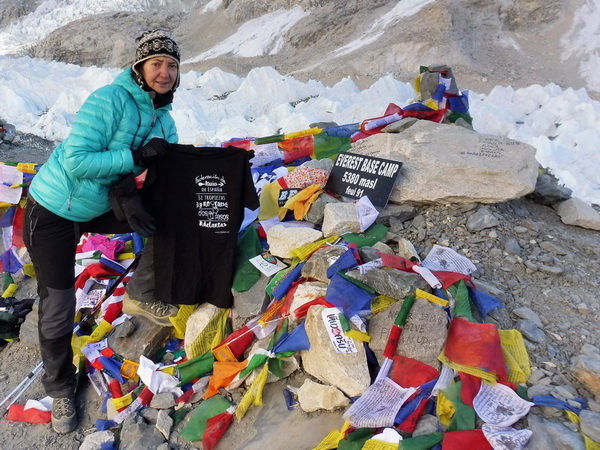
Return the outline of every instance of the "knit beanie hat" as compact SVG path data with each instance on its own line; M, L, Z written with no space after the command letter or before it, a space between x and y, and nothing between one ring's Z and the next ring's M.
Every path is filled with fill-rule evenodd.
M136 52L134 63L132 65L132 69L134 73L134 78L141 87L144 82L141 72L139 70L143 62L154 57L166 56L171 58L180 63L180 52L177 43L164 31L158 30L144 32L136 41L138 45ZM172 91L178 87L180 79L178 70L177 79Z

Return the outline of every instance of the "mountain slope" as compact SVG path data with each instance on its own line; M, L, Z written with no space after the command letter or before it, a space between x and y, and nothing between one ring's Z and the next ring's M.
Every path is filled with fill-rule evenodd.
M131 62L135 37L143 30L154 27L169 28L182 46L185 70L205 71L215 66L241 76L256 66L273 66L281 73L302 79L315 78L330 85L349 75L363 88L387 73L407 82L415 77L420 65L443 63L451 65L461 87L483 92L498 84L516 87L553 82L563 87L587 88L593 96L600 92L600 83L594 77L597 24L585 17L592 17L597 6L590 0L412 0L377 0L370 2L334 0L279 0L268 2L260 0L167 1L140 0L126 3L115 0L110 12L105 0L101 14L90 10L70 14L74 17L85 16L61 25L38 42L30 43L29 55L83 65L122 67Z

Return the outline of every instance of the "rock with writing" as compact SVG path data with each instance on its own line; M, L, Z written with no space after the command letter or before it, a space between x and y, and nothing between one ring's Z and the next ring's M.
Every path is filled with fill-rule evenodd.
M439 204L450 203L497 203L527 195L535 189L539 165L535 158L535 148L527 144L507 138L480 134L462 127L440 124L425 120L421 120L401 133L382 133L360 140L353 144L351 152L403 162L400 172L390 198L391 203Z
M302 364L305 371L322 382L337 387L349 397L361 396L370 385L370 379L364 347L360 342L353 342L355 353L340 353L336 351L329 334L329 330L324 321L322 314L325 306L312 306L308 312L305 325L308 338L311 346L309 351L301 351Z
M421 361L439 370L441 366L441 362L437 359L446 341L447 335L447 315L443 309L425 299L417 298L411 309L403 329L396 353ZM374 316L369 322L368 331L372 339L369 345L376 355L379 362L383 362L383 353L391 328L402 305L403 301L398 301L384 311Z

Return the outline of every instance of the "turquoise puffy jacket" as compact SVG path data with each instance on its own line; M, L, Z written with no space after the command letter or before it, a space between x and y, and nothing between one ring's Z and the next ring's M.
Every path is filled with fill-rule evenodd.
M128 69L119 75L112 84L94 91L80 108L68 137L56 147L47 161L33 179L29 192L32 197L45 208L66 219L81 222L88 221L111 210L108 194L109 190L119 180L120 175L132 172L140 173L144 168L134 166L131 152L154 137L159 137L175 144L178 140L175 124L170 114L171 104L155 109L149 94L137 85Z

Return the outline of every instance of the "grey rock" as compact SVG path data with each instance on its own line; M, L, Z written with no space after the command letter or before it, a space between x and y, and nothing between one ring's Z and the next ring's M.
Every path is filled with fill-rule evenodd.
M176 402L175 400L176 398L175 394L171 392L163 392L154 395L150 403L150 407L159 410L169 409L175 406Z
M469 231L480 231L484 229L498 226L500 222L492 213L487 207L482 207L473 214L468 218L466 226Z
M505 241L505 250L510 254L520 255L522 253L522 249L517 240L513 238L510 238Z
M543 326L542 322L540 319L538 314L531 309L527 307L521 307L515 308L512 312L517 316L523 319L527 319L532 321L537 327L542 328Z
M364 263L376 260L382 257L379 254L380 252L381 251L373 247L365 247L360 247L359 251L361 259Z
M342 235L346 233L360 233L360 224L354 203L331 203L325 206L322 228L323 236L328 237L336 235Z
M158 417L158 410L153 408L147 407L139 411L139 413L143 418L145 421L151 424L156 424Z
M147 424L142 417L135 413L127 417L122 426L120 436L120 441L119 450L143 450L152 448L156 448L163 444L165 440L161 433L157 430L155 426Z
M554 206L558 213L563 223L593 230L600 230L600 214L589 204L575 197L561 202Z
M534 192L528 195L529 198L538 203L550 206L554 204L571 198L572 190L564 186L559 185L556 179L550 175L545 173L539 173L538 176Z
M316 383L307 378L299 389L298 394L298 401L303 411L310 412L321 410L326 410L331 411L341 407L349 405L350 401L340 390L333 386Z
M554 275L558 275L562 274L564 270L561 268L556 266L552 266L544 264L540 264L539 266L538 264L538 270L542 272Z
M121 324L116 327L113 333L114 334L114 338L119 339L128 338L135 332L136 328L135 324L129 319L125 319Z
M234 300L234 309L237 316L245 318L253 317L265 311L267 305L270 300L265 290L271 278L261 273L260 277L257 281L248 291L242 292L238 292L232 289L232 292Z
M581 431L594 442L600 442L600 413L595 412L588 409L584 409L579 416L581 420Z
M166 440L168 440L173 426L173 420L170 415L168 410L159 410L156 425L156 429L163 435Z
M555 394L565 401L575 398L575 395L572 393L566 388L562 386L557 386L555 389Z
M323 223L324 213L325 206L330 203L338 203L341 201L334 197L324 193L323 192L311 206L305 217L305 220L316 225L320 225Z
M600 349L592 344L586 343L582 346L581 350L581 354L594 358L595 357L600 359Z
M407 129L419 121L419 119L411 117L408 117L392 123L383 128L381 132L390 133L399 133Z
M330 281L327 275L327 271L330 266L336 262L339 257L349 250L343 246L336 246L332 245L321 248L315 251L306 262L301 271L302 278L312 278L327 283Z
M408 205L388 204L379 214L377 218L376 223L382 224L386 226L390 226L392 218L402 223L412 219L417 215L417 210L414 206Z
M445 344L447 337L447 314L442 308L424 299L417 298L408 315L397 349L398 353L425 363L439 370L442 367L438 357Z
M546 344L546 336L543 330L537 327L533 321L526 319L521 320L517 321L516 328L529 340L535 343L540 344Z
M578 433L573 431L564 425L556 421L546 419L530 413L528 416L529 429L534 432L527 446L527 449L536 450L585 450L585 445L583 439Z
M528 389L528 396L531 398L535 396L542 395L549 395L553 392L553 388L551 386L547 385L539 384L541 385L536 385L529 388Z
M542 249L549 252L553 253L557 255L566 255L569 253L568 252L555 243L551 241L544 241L539 244Z
M430 434L438 431L439 420L436 416L429 414L425 414L420 417L417 426L412 435L413 437Z
M408 239L402 238L398 241L398 255L407 259L411 260L415 260L420 262L421 260L415 248L411 242Z
M428 289L428 285L420 275L406 272L395 269L389 269L375 268L362 275L356 270L347 271L347 275L360 281L371 287L380 294L388 296L398 300L402 299L406 296L414 293L416 289L420 289L424 290Z
M79 448L79 450L97 450L101 448L103 444L111 443L115 441L115 436L110 430L106 430L102 431L95 432L86 436L83 442Z

